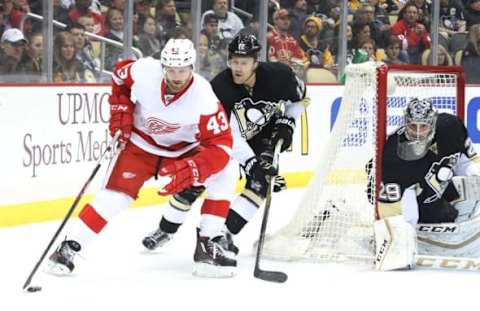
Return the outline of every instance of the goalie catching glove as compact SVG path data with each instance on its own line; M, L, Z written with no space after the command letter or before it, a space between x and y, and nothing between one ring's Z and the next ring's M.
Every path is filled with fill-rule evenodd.
M177 160L160 169L159 175L163 177L170 177L172 180L159 191L159 195L171 195L198 184L202 183L211 175L209 167L206 162L201 158L190 157L188 158Z
M110 109L110 118L109 127L110 135L113 137L118 130L121 130L121 134L118 140L121 144L125 144L130 138L133 126L133 119L134 105L127 96L122 94L123 95L112 95L109 97Z
M274 147L280 139L283 139L283 143L281 148L281 152L283 152L291 146L292 140L295 127L295 121L293 118L283 117L279 117L275 122L273 131L272 144Z

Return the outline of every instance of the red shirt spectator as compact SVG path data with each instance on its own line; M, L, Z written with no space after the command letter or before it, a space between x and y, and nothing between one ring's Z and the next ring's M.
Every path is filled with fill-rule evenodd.
M304 51L301 48L297 40L291 35L287 31L290 25L289 14L286 9L279 9L274 15L275 29L268 33L267 42L269 47L268 54L268 61L277 61L282 62L290 66L298 75L302 76L308 64Z
M404 8L404 17L392 26L391 31L392 34L397 36L403 41L403 49L408 51L409 56L411 57L410 62L413 63L419 63L417 59L418 55L422 53L426 49L430 47L430 37L424 25L418 22L418 8L413 4L407 4Z
M69 17L72 22L76 23L80 17L86 15L92 17L94 21L94 33L98 35L103 36L107 32L105 24L105 17L102 15L90 9L91 0L77 0L75 5L69 12Z

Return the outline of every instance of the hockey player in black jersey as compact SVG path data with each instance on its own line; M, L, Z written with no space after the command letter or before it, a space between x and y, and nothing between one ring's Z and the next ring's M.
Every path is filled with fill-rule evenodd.
M214 91L230 118L230 122L234 135L233 158L239 162L246 176L246 185L240 196L236 198L232 205L226 220L226 233L224 243L224 248L232 253L237 254L239 249L232 243L232 235L238 234L242 229L253 217L264 201L268 188L267 177L276 175L276 170L272 167L273 153L273 148L279 140L283 140L281 151L285 151L291 144L295 126L308 101L305 96L306 90L303 81L299 79L289 67L281 63L268 63L258 61L257 55L261 47L256 37L252 34L238 34L229 45L229 68L218 74L211 82ZM146 248L153 249L162 245L171 238L181 224L171 224L162 218L159 228L144 239L143 243ZM187 190L172 197L169 204L182 210L189 209L197 197L202 193L202 189L195 188ZM283 180L279 179L276 186L281 189L284 185Z
M465 127L460 119L453 115L445 113L438 114L430 100L413 98L409 103L405 115L405 126L389 137L384 147L382 162L382 185L380 193L380 200L385 208L381 208L380 213L393 213L391 206L396 206L404 195L415 197L418 204L402 204L403 215L412 223L437 223L454 221L458 213L451 203L459 198L451 180L454 175L470 176L478 174L478 165L472 160L477 156Z
M480 184L477 177L480 173L479 167L474 161L477 156L465 127L457 116L445 113L438 113L434 107L431 99L427 98L422 99L412 98L407 105L405 112L405 125L389 136L384 147L382 161L382 179L379 197L378 209L380 220L375 223L377 250L377 268L384 270L395 269L413 265L414 259L413 255L417 246L415 230L417 223L426 224L433 223L438 224L456 222L460 212L473 217L479 198ZM424 250L432 247L418 244L423 253L433 254ZM465 237L458 235L459 245L466 244ZM458 237L451 235L448 239L450 243ZM459 202L468 203L460 208ZM432 243L436 245L449 245L444 243ZM468 225L465 229L469 230L473 226ZM422 241L432 241L430 237ZM392 243L386 248L386 243Z

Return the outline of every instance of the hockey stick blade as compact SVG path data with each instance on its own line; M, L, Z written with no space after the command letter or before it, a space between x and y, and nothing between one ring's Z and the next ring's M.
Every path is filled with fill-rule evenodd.
M272 271L262 270L258 268L254 270L254 276L265 281L280 283L283 283L287 281L288 277L286 273L278 271Z

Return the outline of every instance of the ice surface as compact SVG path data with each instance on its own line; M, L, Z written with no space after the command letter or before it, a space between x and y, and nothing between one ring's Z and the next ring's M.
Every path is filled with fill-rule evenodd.
M192 261L195 242L195 226L198 222L199 208L198 203L191 211L187 221L169 245L154 253L143 252L141 241L145 234L154 229L161 216L161 206L136 209L131 209L114 220L91 245L85 257L76 259L77 269L72 277L54 277L38 271L31 285L43 286L43 290L35 293L25 293L20 289L60 222L54 222L0 229L0 311L29 310L67 311L76 310L203 310L207 311L256 310L363 310L418 310L425 308L432 310L473 310L477 308L476 292L480 281L480 274L475 272L424 270L393 272L376 272L353 266L262 261L262 268L280 270L289 274L289 280L283 284L270 283L253 278L253 266L252 245L258 236L262 213L258 213L254 219L237 238L236 242L240 248L238 275L231 279L203 279L192 276ZM275 195L271 211L270 232L286 222L295 209L303 190L289 190Z

